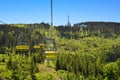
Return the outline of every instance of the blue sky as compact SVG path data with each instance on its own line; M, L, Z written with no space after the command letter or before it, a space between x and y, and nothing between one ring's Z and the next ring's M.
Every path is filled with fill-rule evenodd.
M97 21L114 22L120 22L120 0L53 0L53 7L54 21L54 25L63 25L67 24L67 20L68 13L70 16L70 20L71 24L82 22L91 21ZM0 0L0 20L4 21L6 23L39 23L41 22L50 23L50 0Z

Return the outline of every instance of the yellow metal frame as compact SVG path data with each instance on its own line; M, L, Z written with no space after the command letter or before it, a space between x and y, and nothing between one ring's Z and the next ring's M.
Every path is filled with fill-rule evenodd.
M32 47L35 49L40 49L40 46L36 45Z
M57 54L56 51L45 51L46 59L53 59L57 58Z
M16 51L24 51L22 52L26 51L29 51L29 46L27 45L17 45L16 47Z

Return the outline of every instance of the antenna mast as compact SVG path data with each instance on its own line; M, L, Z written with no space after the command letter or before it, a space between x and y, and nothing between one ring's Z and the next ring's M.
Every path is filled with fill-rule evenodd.
M70 22L69 21L69 14L68 17L68 27Z
M68 22L67 26L70 27L71 27L70 20L69 18L71 17L68 15Z

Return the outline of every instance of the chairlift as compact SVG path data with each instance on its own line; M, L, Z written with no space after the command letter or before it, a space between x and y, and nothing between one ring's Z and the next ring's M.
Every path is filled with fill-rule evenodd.
M24 54L28 55L28 54L30 50L29 44L23 40L22 41L20 36L18 36L16 48L15 46L15 50L16 54L21 53L19 54Z
M57 57L57 56L56 49L57 51L56 47L56 43L54 38L52 38L52 34L53 20L53 13L52 9L53 11L52 6L52 0L51 1L51 20L50 33L50 38L46 38L45 41L45 55L46 59L56 59Z

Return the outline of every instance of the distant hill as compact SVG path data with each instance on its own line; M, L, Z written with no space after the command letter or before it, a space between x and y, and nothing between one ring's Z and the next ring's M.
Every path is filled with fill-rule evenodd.
M97 36L106 38L111 37L115 37L120 35L120 23L116 22L80 22L82 23L77 23L72 26L74 27L59 26L57 28L58 32L59 30L60 32L62 36L62 37L69 38L70 40L71 36L75 38L76 39L86 37Z
M120 27L120 23L116 22L80 22L82 23L77 23L73 25L76 26L86 26L91 27L89 26L94 27Z

